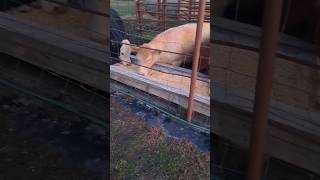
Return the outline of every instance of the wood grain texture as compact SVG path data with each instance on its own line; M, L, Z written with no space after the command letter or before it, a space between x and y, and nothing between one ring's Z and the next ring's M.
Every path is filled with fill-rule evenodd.
M107 83L109 71L107 64L108 56L107 51L107 47L80 37L75 36L61 31L48 28L24 19L17 18L4 13L0 13L0 52L8 54L30 63L52 71L87 84L104 91L108 91Z

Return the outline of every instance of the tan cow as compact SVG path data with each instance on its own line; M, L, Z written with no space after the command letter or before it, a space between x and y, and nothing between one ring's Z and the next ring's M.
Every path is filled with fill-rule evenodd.
M168 64L176 66L180 66L184 60L191 58L187 58L183 55L174 53L192 54L194 50L197 24L195 22L171 28L157 35L151 42L143 44L139 47L132 47L133 51L137 51L137 58L140 65L138 73L144 75L148 75L152 66L157 63L161 63ZM201 43L206 43L210 42L210 23L204 23L203 28ZM161 52L163 51L170 51L168 52Z

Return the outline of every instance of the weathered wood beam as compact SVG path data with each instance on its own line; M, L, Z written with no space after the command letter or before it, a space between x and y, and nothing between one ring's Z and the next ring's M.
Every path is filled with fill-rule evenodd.
M7 54L43 68L47 69L89 85L104 91L108 91L109 89L106 82L109 76L109 69L107 66L108 55L106 47L97 43L56 30L44 27L26 20L22 20L4 13L0 13L0 52Z
M151 79L146 76L142 76L134 72L126 71L118 66L112 65L110 67L110 75L111 79L112 79L125 84L146 92L157 96L162 98L166 100L177 104L187 109L188 103L188 90L178 89L174 87L169 86L163 82L156 81ZM210 97L202 95L196 94L195 99L195 111L210 117ZM209 83L208 86L209 88Z
M214 25L212 23L212 27L214 36L211 36L211 42L224 45L237 47L241 48L255 51L259 51L259 46L261 34L261 28L251 25L234 21L224 18L216 18ZM316 61L317 56L316 51L316 46L306 42L294 37L281 33L279 39L278 57L284 58L291 61L301 64L317 68L320 68Z
M267 139L267 145L266 156L274 157L302 168L306 169L315 173L320 174L320 155L319 157L320 150L320 146L319 142L317 142L303 135L299 134L287 129L282 127L277 124L271 123L268 128ZM252 114L238 108L233 107L227 104L223 104L219 102L214 101L210 102L214 105L214 121L212 121L211 127L212 132L220 136L229 140L233 143L241 147L241 148L248 149L249 146L249 142Z

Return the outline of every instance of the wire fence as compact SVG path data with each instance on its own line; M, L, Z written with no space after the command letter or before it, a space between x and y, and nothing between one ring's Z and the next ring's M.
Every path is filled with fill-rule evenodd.
M192 22L195 22L195 19L182 19L185 15L174 14L179 12L178 4L164 1L155 2L129 1L115 0L111 2L111 8L116 12L115 16L111 14L111 25L110 30L111 34L111 64L117 64L127 71L137 74L143 74L152 80L160 83L166 87L171 88L175 88L177 92L184 92L189 95L192 59L193 55L192 49L183 51L180 47L187 46L174 39L157 38L157 43L166 45L161 48L147 45L155 38L159 37L159 34L168 29L172 28ZM198 78L196 94L209 97L209 92L208 75L208 68L210 47L208 42L207 44L202 44L202 52L200 59L200 65L198 69L204 78ZM164 64L177 63L172 65L170 69L166 68L162 68L154 63L149 63L147 54L153 54L159 52L159 59L167 59L172 58L172 62L163 62ZM185 114L187 109L180 107L176 111L177 114ZM178 98L173 96L167 98L168 107L172 106L176 103L171 103L169 99ZM140 51L144 51L146 55L140 57L137 53L137 47ZM195 2L190 4L195 8L199 5ZM210 20L210 15L207 13L207 21ZM185 4L181 1L180 6L184 7ZM153 98L147 92L146 97ZM208 40L211 32L207 31ZM113 49L112 45L118 47ZM209 2L206 7L210 7ZM209 8L206 12L210 12ZM197 17L197 12L194 16ZM182 102L177 104L184 104ZM126 39L128 41L122 41ZM161 10L159 9L161 5Z
M303 128L304 131L313 132L320 126L318 120L311 117L310 113L319 111L316 101L320 95L316 93L317 89L314 85L319 85L317 75L319 68L306 67L279 57L275 72L273 99L278 102L292 105L297 109L304 109L293 113L285 108L279 108L271 112L272 115L281 119L293 126ZM126 43L120 42L124 39L111 40L111 43L120 45L139 46L151 40L159 33L166 29L194 21L197 14L193 10L188 11L188 8L197 6L197 3L191 3L179 4L187 10L171 10L179 5L178 3L163 3L163 1L158 3L146 3L142 4L141 1L137 1L142 8L137 11L135 2L115 0L111 3L112 8L116 9L122 19L111 17L110 18L117 21L123 21L127 29L121 30L111 27L110 31L124 33L131 43ZM251 111L253 110L254 92L258 57L256 52L239 50L239 48L224 48L217 46L213 48L215 63L210 66L212 73L214 76L212 83L215 91L222 90L216 95L230 99L228 103L236 107ZM46 73L59 79L62 83L54 94L62 94L67 97L71 87L76 87L83 90L88 93L85 103L79 103L78 107L66 103L58 103L52 98L45 98L48 94L39 97L50 103L58 105L77 113L82 114L82 116L96 121L97 111L88 112L88 108L96 103L107 102L106 95L96 90L78 82L71 80L51 71L42 68L38 72L32 82L32 91L37 91L37 85L44 84ZM213 167L217 169L214 171L223 176L227 176L231 179L236 176L244 178L244 159L238 161L243 163L235 165L231 162L232 157L237 155L233 149L240 149L226 140L222 140L218 137L214 137L214 145L224 147L214 147L213 149L219 151ZM31 9L22 9L19 13L24 13L17 16L26 18L25 14L34 11L39 11L39 5L35 4L31 5L22 0L18 1L9 0L7 1L2 1L1 9L9 13L15 9L24 5L28 5ZM162 81L166 86L171 87L175 84L181 84L188 75L170 72L139 64L135 59L129 56L130 60L127 63L170 75L178 76L177 80L169 78ZM14 61L13 70L9 72L7 66L3 66L0 72L11 80L11 78L21 71L21 67L26 65L20 61ZM167 100L163 106L163 110L170 106L170 113L175 114L179 117L183 117L187 110ZM100 12L95 13L89 9L85 10L85 5L77 5L69 6L82 13L87 12L108 18L108 15ZM183 64L192 58L192 53L183 53L168 51L162 51L164 52L177 55L184 57ZM115 56L110 58L109 64L118 63L126 60L119 59L121 50L118 52L109 52ZM26 87L22 88L6 83L7 81L0 81L6 85L30 93L30 86L25 83ZM271 160L267 160L265 167L265 177L269 177L270 166ZM200 121L195 123L199 125L209 121L209 117L205 117L201 116ZM144 91L143 96L147 99L154 99L155 97ZM188 89L188 83L183 87L178 87L179 91ZM307 173L311 180L316 176L311 173ZM76 27L87 31L87 26ZM163 14L164 9L168 9L168 14ZM141 47L150 50L159 50L153 48ZM209 48L211 47L203 44L203 48ZM185 11L189 13L188 15L181 13ZM294 118L287 114L295 114ZM202 56L200 59L209 58ZM238 158L244 154L241 152ZM8 75L3 73L8 71ZM187 68L187 66L183 65L181 66ZM81 36L81 32L77 34Z
M121 16L117 17L111 17L111 21L114 21L115 24L124 24L125 29L120 29L116 27L111 25L111 33L115 36L118 34L124 34L123 38L127 38L130 43L123 43L120 39L114 40L111 39L111 42L120 45L139 46L145 43L150 41L157 35L163 31L168 29L174 27L195 21L183 21L177 18L173 19L171 24L163 28L158 29L159 25L154 24L159 22L157 15L151 13L157 13L155 8L151 8L159 4L144 3L140 2L143 7L147 6L151 11L146 12L146 16L139 17L136 14L138 10L134 1L127 1L115 0L111 2L111 7ZM141 47L141 49L159 50L159 51L182 56L180 57L184 59L182 64L186 64L187 61L190 61L193 55L192 52L186 53L176 52L171 50L161 49L156 49L145 47ZM173 44L179 46L183 45L176 42L171 42L168 40L163 40L162 42L158 40L159 43ZM202 47L203 49L208 51L210 47L209 44L203 44ZM120 52L111 52L116 58L120 55ZM169 8L173 3L167 3L165 6ZM202 55L200 59L208 59L208 55L206 56L206 57ZM138 24L137 25L138 21L145 21L145 24ZM118 62L125 61L120 59L119 58ZM139 65L134 62L130 62L137 65ZM141 26L140 30L138 26ZM209 15L205 17L210 17ZM117 61L116 59L112 60ZM138 19L141 18L141 20Z
M288 127L293 128L286 133L294 134L296 137L309 139L307 134L318 136L320 126L319 117L319 89L319 67L316 63L316 50L314 59L309 59L308 62L297 61L278 53L273 81L272 106L270 112L270 124L276 124L282 127ZM251 119L254 105L256 81L259 57L259 47L253 47L251 40L250 42L252 46L248 47L247 45L225 42L220 38L218 43L213 37L212 51L214 62L210 66L211 81L213 92L212 112L215 116L213 122L219 117L221 122L231 118L240 121L245 118ZM231 143L232 138L223 139L219 133L214 131L213 123L211 126L211 132L219 134L213 136L214 163L213 168L216 175L225 179L245 179L246 168L248 157L245 155L248 154L247 150L236 144L234 139ZM276 158L266 158L264 164L263 179L275 179L280 177L290 179L298 177L301 179L317 179L317 175L301 168L301 164L291 164L280 160ZM214 15L221 16L250 25L257 25L254 18L249 21L239 20L242 12L242 19L244 15L243 6L239 4L246 1L240 0L232 1L216 1L213 9ZM313 155L320 154L316 149L301 145L300 143L272 135L268 133L268 138L274 138L283 143L295 146L313 153ZM248 135L242 139L249 139L250 128L239 130L229 132L230 136L238 137ZM231 2L233 2L232 16L224 14L226 6L230 6ZM289 42L287 45L288 49L293 47L297 49L296 53L293 57L300 53L299 48ZM241 30L234 26L235 32L241 32L247 26L243 25ZM300 51L308 51L304 48L300 48ZM231 39L238 39L230 34ZM235 126L230 121L230 128ZM224 33L220 28L218 33ZM260 15L259 22L260 24L262 19ZM244 134L238 134L240 130ZM295 176L290 172L296 172ZM251 39L254 36L248 35ZM307 64L314 61L314 64ZM221 131L228 131L227 128ZM248 25L248 30L252 27ZM223 113L225 117L221 116Z
M213 144L212 152L211 156L213 156L211 166L213 169L213 175L219 179L227 180L232 179L237 179L241 180L246 178L246 174L248 155L248 151L244 148L239 147L238 145L216 135L211 136ZM302 169L295 165L285 162L273 157L267 156L264 161L262 173L262 179L302 179L311 180L319 178L320 176L307 170ZM291 143L284 140L279 140L285 143Z
M295 0L285 0L283 2L280 32L284 34L292 36L298 38L303 41L310 43L315 48L315 52L319 55L319 51L320 47L318 33L319 35L319 16L317 13L319 10L316 0L304 1L306 2ZM226 18L235 21L256 26L258 27L262 27L263 10L264 2L263 0L251 1L253 0L224 0L226 1L217 0L214 5L213 16Z
M24 25L28 28L33 28L48 33L53 36L62 37L82 47L88 47L102 53L107 53L107 50L99 49L99 46L93 46L90 41L106 45L107 33L107 17L110 17L107 13L107 1L93 1L73 0L69 1L53 0L2 0L0 6L0 11L8 15L1 18L12 20L17 17L20 24ZM4 64L1 75L9 79L1 79L1 84L20 91L31 96L33 96L46 102L72 112L82 117L92 121L100 126L107 127L107 116L105 107L107 107L108 99L106 94L87 85L61 75L60 74L40 66L32 72L25 72L26 63L11 58L10 63ZM16 81L12 80L19 76L23 79L23 72L32 74L38 72L38 76L28 77L32 79L30 84L26 84L20 80ZM76 66L86 69L92 69L94 65L81 63ZM48 78L49 73L53 82L47 83L47 86L43 87ZM55 57L57 56L56 52L47 52L47 55ZM64 57L58 57L63 61L73 61L72 59ZM106 58L106 69L108 60ZM2 27L7 28L5 24ZM11 64L15 61L15 65ZM6 65L10 65L9 69Z
M282 59L278 59L279 63L275 66L276 72L273 83L272 106L270 116L270 120L284 126L290 127L299 131L305 132L297 136L305 138L307 133L318 136L320 125L319 120L319 107L316 101L319 99L319 94L315 93L318 83L316 74L317 70L295 63ZM222 108L226 111L220 112L225 114L229 111L235 112L242 110L249 113L253 113L256 74L251 72L256 72L258 57L249 62L238 56L224 58L216 53L214 53L215 64L210 67L214 77L211 81L214 93L213 99L222 102L222 106L218 103L213 102L213 109L212 113L216 116L219 112L218 108ZM212 157L222 158L221 162L216 162L213 166L215 175L224 179L245 179L246 170L242 168L247 166L247 160L239 157L249 153L244 149L240 149L238 145L225 144L228 140L219 141L214 138L212 141L214 146L212 151L216 151L217 146L223 146L223 150ZM297 172L298 176L307 179L315 179L317 175L306 170L299 169L299 164L294 165L280 160L276 158L265 159L263 172L264 179L273 179L277 177L290 177L291 171ZM277 139L286 144L293 144L300 147L299 143L290 141L286 139ZM227 115L239 120L243 118L243 114L236 116L232 113ZM320 153L305 146L300 148L313 152L315 155ZM234 53L238 53L236 48L226 52L230 56ZM225 161L223 157L230 159L237 159L231 162ZM242 61L240 65L233 61ZM240 166L236 161L242 162ZM245 65L249 67L241 69ZM245 132L250 133L249 128ZM234 152L239 150L240 154ZM246 53L253 53L251 50ZM214 117L217 122L216 118L223 118L221 117ZM296 131L291 131L291 133L296 133ZM222 100L220 97L226 97ZM249 71L244 69L252 69ZM231 148L233 152L229 152Z
M27 20L28 21L20 21L30 27L34 26L55 35L64 37L73 41L78 41L73 37L83 38L90 40L94 40L99 42L99 38L106 39L107 37L106 29L100 27L107 26L107 19L101 24L102 20L101 17L106 18L110 16L107 12L98 8L97 4L90 4L89 1L67 1L49 0L35 1L13 0L5 0L7 1L2 1L1 10L2 11L14 17ZM131 27L133 31L123 31L120 33L125 33L129 36L131 36L130 40L136 45L140 45L145 42L150 41L150 37L139 38L144 36L135 30L135 22L131 23L128 19L126 27ZM170 73L171 75L180 76L183 80L175 79L171 80L169 77L164 84L169 87L173 84L182 84L182 89L179 85L180 90L186 91L189 89L187 79L189 76ZM112 64L115 62L121 62L117 57L121 54L118 53L116 58L112 57L110 59L106 59L107 64ZM93 47L85 41L80 41L76 44L83 46L87 46ZM163 73L163 71L146 66L142 66L136 62L136 65L150 69L154 71L161 72ZM68 89L70 85L70 79L66 79L66 83L63 89ZM180 55L190 59L192 58L192 53L188 54L180 54ZM119 29L111 27L111 34L115 31L119 31ZM177 108L180 113L184 113L185 108ZM111 47L113 42L119 44L122 42L111 40L110 39ZM93 95L88 102L94 101L96 97ZM79 64L85 68L89 68L89 65ZM106 50L102 53L114 53L114 52ZM122 20L113 17L109 20ZM57 76L59 75L51 71L49 72ZM174 103L168 103L168 105L177 105ZM169 52L167 53L178 54L173 52ZM49 26L49 30L45 28ZM95 39L91 37L95 35ZM103 7L103 4L99 5ZM93 20L95 24L91 22ZM167 71L166 74L170 74ZM168 98L174 98L173 96Z
M108 98L107 94L86 85L60 75L47 69L39 67L36 67L27 63L4 54L0 54L2 60L0 64L1 74L0 84L32 97L34 97L54 106L58 107L76 114L83 118L87 119L93 123L103 127L107 127L107 116L105 108L107 106Z
M297 115L302 124L306 122L318 124L315 119L310 117L310 113L319 111L318 105L319 93L319 77L318 72L320 68L316 65L309 65L290 60L286 57L282 56L278 56L275 68L275 72L273 84L273 93L272 97L273 101L285 104L276 112L271 112L276 116L284 118L289 122L293 122L296 121L296 117L284 117L285 112L289 113L290 112ZM259 48L257 47L257 51L255 50L237 46L230 44L223 45L225 44L216 43L213 47L215 63L210 67L214 75L212 85L218 89L221 89L222 95L231 99L233 98L244 103L232 104L236 106L245 106L242 108L253 112L254 97L254 91L256 83L256 79L258 62L258 56ZM227 9L227 6L236 6L237 8L233 9L232 14L241 13L240 4L245 2L240 0L236 0L234 1L229 1L224 4L218 1L216 9L223 16L223 8ZM299 113L295 112L295 108L300 109ZM262 2L257 2L256 6L260 6ZM294 107L294 108L286 108L285 105ZM237 21L236 17L233 20ZM239 15L234 16L238 17Z
M272 120L311 133L316 133L320 126L318 119L319 111L318 101L320 97L319 92L318 79L320 78L317 74L317 70L312 68L288 61L284 59L278 58L275 68L275 73L273 83L272 106L270 114ZM253 112L255 90L258 60L258 53L231 47L226 47L217 45L213 47L215 63L211 67L214 77L212 80L213 88L215 92L213 98L217 100L249 112ZM224 99L220 97L225 97Z

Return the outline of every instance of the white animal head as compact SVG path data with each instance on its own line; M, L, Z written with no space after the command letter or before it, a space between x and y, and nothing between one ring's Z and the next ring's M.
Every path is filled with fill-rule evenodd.
M130 55L134 50L135 49L131 48L130 41L126 39L124 41L123 39L121 43L122 45L120 49L120 52L119 59L122 60L122 64L127 65L131 63Z
M160 52L155 50L149 49L152 48L149 44L144 44L139 47L134 45L128 45L130 44L129 40L126 39L121 41L122 45L120 49L120 52L119 59L122 60L122 64L127 65L132 62L131 61L130 58L130 54L136 52L137 54L138 64L142 66L139 66L138 73L142 75L147 75L149 72L152 65L154 65L158 57L157 55L161 53Z
M138 73L142 75L148 75L151 69L150 68L159 60L161 51L155 50L150 44L146 43L147 44L144 44L139 47L135 47L135 49L137 52L137 56L138 62L140 66L139 67Z

